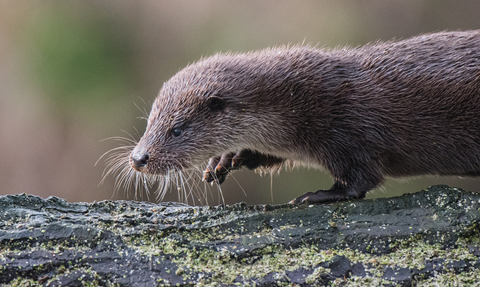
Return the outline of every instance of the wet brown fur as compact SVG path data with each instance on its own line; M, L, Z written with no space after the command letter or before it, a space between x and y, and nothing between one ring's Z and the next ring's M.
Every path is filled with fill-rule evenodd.
M445 32L423 35L402 41L370 44L359 48L327 50L303 46L274 48L243 54L217 54L186 67L165 83L153 105L148 121L146 132L131 155L130 162L136 170L149 174L164 174L171 170L180 170L198 167L209 159L246 150L250 152L251 168L260 167L277 168L286 161L327 169L336 181L331 189L306 194L291 202L322 202L364 197L367 192L381 184L386 176L398 177L429 174L471 176L480 176L480 30L461 32ZM148 163L142 166L132 164L132 157L137 158L149 154ZM226 171L241 167L221 166ZM172 134L175 129L182 134L177 137Z

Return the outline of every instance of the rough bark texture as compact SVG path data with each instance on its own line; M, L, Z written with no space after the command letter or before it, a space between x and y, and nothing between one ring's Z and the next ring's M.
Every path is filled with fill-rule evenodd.
M442 186L433 186L427 190L394 198L364 200L309 206L266 205L254 206L239 204L223 207L194 207L169 203L155 204L120 201L105 201L94 203L70 203L55 197L45 199L25 194L0 197L0 283L15 286L30 286L38 284L49 286L149 286L202 285L311 286L344 283L348 286L417 286L433 284L473 285L480 280L480 194Z

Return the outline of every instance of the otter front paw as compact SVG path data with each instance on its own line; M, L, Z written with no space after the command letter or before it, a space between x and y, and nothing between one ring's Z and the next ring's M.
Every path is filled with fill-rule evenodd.
M204 173L204 180L208 182L216 181L220 184L223 183L227 176L230 171L237 170L244 166L250 169L255 169L260 165L259 154L250 150L243 150L236 153L225 153L218 157L211 158Z

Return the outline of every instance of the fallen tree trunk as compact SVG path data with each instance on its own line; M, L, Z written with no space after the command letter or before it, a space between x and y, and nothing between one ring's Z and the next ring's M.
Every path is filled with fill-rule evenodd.
M165 203L157 204L121 201L105 201L94 203L69 203L56 197L45 199L25 194L0 197L0 284L24 286L39 284L50 286L118 286L232 285L281 286L285 285L310 286L345 282L352 286L383 285L441 284L447 282L460 285L473 284L480 280L480 194L446 186L433 186L427 190L397 197L308 206L270 205L251 206L243 204L221 207L191 207L181 204Z

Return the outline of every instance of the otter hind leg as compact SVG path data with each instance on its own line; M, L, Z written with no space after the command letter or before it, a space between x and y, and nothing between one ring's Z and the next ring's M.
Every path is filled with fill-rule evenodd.
M296 198L289 202L289 204L317 203L326 203L330 202L343 201L354 198L364 198L366 193L367 192L358 194L357 192L352 192L347 188L337 181L330 189L326 190L319 190L315 192L308 192Z
M284 160L275 156L267 155L251 150L246 149L233 153L225 153L218 157L211 158L204 173L204 180L208 182L216 181L220 184L224 182L229 172L245 167L249 169L255 169L259 167L264 167L269 168L281 164Z
M371 190L380 185L383 180L383 178L379 176L379 177L372 176L367 180L364 176L362 181L358 180L342 181L335 181L334 185L330 189L326 190L319 190L315 192L308 192L296 198L289 202L289 204L318 203L326 203L331 202L344 201L352 199L361 199L365 197L367 192Z

